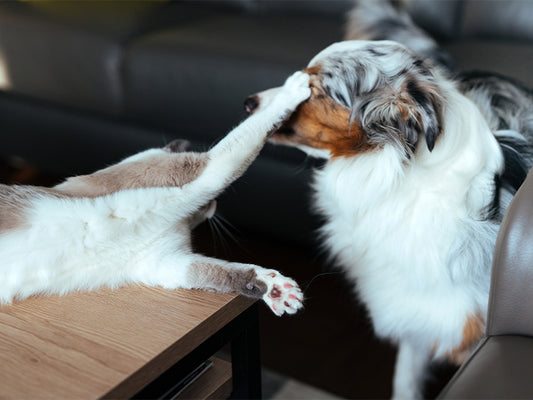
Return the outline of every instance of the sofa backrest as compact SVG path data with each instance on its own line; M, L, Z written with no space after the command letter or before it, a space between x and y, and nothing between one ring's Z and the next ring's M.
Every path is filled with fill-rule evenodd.
M403 0L402 4L411 15L416 23L441 40L452 40L468 38L499 38L504 40L525 41L533 41L533 25L530 20L533 15L533 1L517 0L493 0L489 1L469 0Z

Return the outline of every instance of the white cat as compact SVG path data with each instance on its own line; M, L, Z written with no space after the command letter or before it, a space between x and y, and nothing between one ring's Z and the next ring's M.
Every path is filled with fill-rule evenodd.
M194 288L237 293L263 299L277 315L295 313L302 305L303 295L295 282L276 271L249 264L232 263L196 254L191 251L190 230L201 221L212 216L216 206L214 198L243 173L260 151L270 133L274 132L310 94L308 74L298 72L289 78L276 98L269 106L245 120L207 153L182 152L184 142L175 142L163 149L152 149L130 157L115 165L89 175L73 177L53 188L0 185L0 304L38 294L64 293L81 290L92 290L103 286L117 287L130 283L139 283L167 288Z

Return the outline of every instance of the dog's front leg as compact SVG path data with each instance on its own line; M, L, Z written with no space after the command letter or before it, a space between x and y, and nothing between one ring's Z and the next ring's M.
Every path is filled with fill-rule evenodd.
M424 380L430 357L430 351L423 346L415 346L408 341L400 341L395 367L393 385L393 393L392 398L396 400L417 399L423 398L422 392Z

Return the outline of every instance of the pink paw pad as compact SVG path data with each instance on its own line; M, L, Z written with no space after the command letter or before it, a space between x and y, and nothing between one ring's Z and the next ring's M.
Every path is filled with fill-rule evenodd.
M278 285L274 285L274 286L270 292L269 295L270 298L275 299L281 297L282 293L279 286Z
M293 314L303 307L303 295L299 287L292 279L285 277L278 272L274 272L271 270L264 270L258 273L258 278L265 282L268 287L263 299L276 315L281 317L284 313Z

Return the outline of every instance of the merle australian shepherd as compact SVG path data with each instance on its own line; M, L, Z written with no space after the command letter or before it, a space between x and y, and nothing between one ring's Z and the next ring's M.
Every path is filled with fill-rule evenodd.
M489 73L468 73L453 77L447 66L448 59L429 36L413 24L410 19L383 1L365 1L351 11L347 34L347 41L333 44L314 57L304 71L310 75L312 94L270 140L275 143L297 147L312 156L326 159L325 165L315 172L313 185L315 209L326 219L320 233L323 243L351 281L356 282L356 295L367 307L377 335L392 341L399 346L393 385L393 397L412 398L421 397L423 378L430 360L447 359L460 364L483 335L487 312L493 249L502 216L532 164L533 92L510 79ZM275 88L251 96L244 105L251 114L265 106L276 92Z

